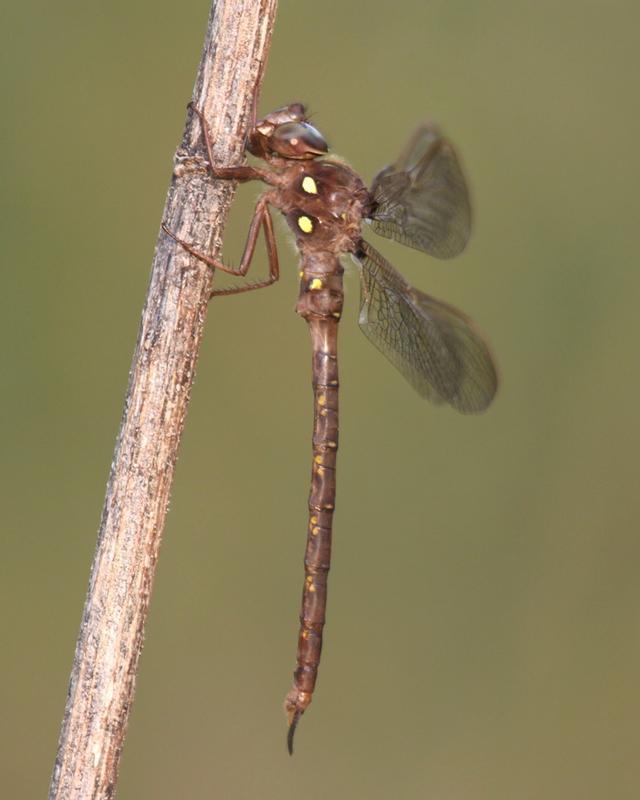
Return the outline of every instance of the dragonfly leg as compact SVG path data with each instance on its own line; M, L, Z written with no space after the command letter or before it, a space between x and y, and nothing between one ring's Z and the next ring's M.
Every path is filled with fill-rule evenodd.
M270 175L269 171L253 167L248 165L226 166L214 166L213 146L208 125L202 113L192 102L188 104L188 108L199 117L200 123L203 138L207 154L208 164L208 170L213 178L227 180L237 180L241 182L245 182L251 180L262 180L266 182L271 182L269 179Z
M234 286L212 291L210 297L235 294L266 287L276 282L279 278L279 262L272 217L267 202L260 200L257 205L255 213L251 223L241 262L241 270L243 264L247 264L242 275L246 274L254 254L261 222L263 228L265 239L269 269L269 276L262 280L239 286Z
M238 277L244 277L247 273L251 264L261 225L264 231L269 265L269 275L266 279L248 284L212 291L211 296L235 294L265 287L277 281L279 277L279 264L272 218L268 206L267 198L261 198L257 203L249 229L245 246L239 267L235 268L226 265L221 261L198 250L175 234L163 223L162 229L189 253L210 267Z

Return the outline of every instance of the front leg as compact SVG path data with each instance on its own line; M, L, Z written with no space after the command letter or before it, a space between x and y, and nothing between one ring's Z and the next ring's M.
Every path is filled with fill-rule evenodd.
M273 179L271 173L267 170L253 167L248 165L226 166L214 166L213 148L209 128L206 120L202 112L191 101L187 107L197 115L199 119L203 138L207 154L208 164L208 170L213 178L225 180L236 180L241 182L245 182L251 180L261 180L267 183L273 183Z

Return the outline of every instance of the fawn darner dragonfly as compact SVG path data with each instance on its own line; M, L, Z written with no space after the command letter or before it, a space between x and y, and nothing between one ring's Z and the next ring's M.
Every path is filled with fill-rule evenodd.
M358 175L343 162L326 158L328 146L322 135L308 122L304 106L296 102L255 121L246 139L246 151L266 162L270 169L246 165L215 167L208 127L202 113L191 105L200 122L208 160L208 171L213 178L238 181L261 180L270 187L257 201L239 268L234 269L196 249L162 226L183 248L209 266L237 276L247 275L261 226L264 232L269 265L269 277L256 282L212 291L212 297L243 292L271 285L279 278L279 266L270 205L282 212L295 236L301 262L299 295L296 310L307 322L311 332L314 405L313 455L304 582L294 685L284 701L289 723L287 742L290 754L298 721L311 702L321 654L335 495L335 476L338 441L338 387L337 332L343 306L343 253L352 255L360 267L361 284L360 326L367 337L381 350L421 395L436 403L447 403L462 413L482 412L491 402L497 389L497 375L489 348L468 317L455 308L412 287L362 236L362 221L369 221L375 232L442 259L456 256L465 248L470 232L470 205L465 180L453 147L432 124L420 126L395 164L380 171L368 190Z

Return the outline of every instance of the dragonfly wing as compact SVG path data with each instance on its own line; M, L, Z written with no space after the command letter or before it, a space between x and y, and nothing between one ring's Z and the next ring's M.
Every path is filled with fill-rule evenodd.
M395 164L384 169L374 178L371 190L374 202L374 209L370 218L373 229L379 234L443 259L458 255L465 247L469 238L471 223L471 209L466 181L454 148L433 125L425 124L418 129Z
M476 413L488 408L497 390L497 372L488 346L469 318L457 309L414 288L371 246L363 241L356 256L361 266L361 303L359 323L364 333L422 396L436 403L446 402L462 413Z

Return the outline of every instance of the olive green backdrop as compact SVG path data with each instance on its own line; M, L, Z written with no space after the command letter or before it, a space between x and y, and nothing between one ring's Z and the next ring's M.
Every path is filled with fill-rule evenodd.
M501 391L488 414L470 418L425 404L357 330L358 279L350 273L341 339L342 424L334 555L324 656L315 701L300 725L294 759L286 755L283 704L294 664L310 463L312 404L307 326L292 313L298 288L295 257L280 228L283 280L270 290L221 300L211 306L163 543L118 793L120 800L179 798L519 800L628 799L640 797L639 716L638 357L638 96L640 7L630 0L368 2L282 0L261 105L263 111L298 98L310 103L316 125L366 179L395 157L418 120L437 119L458 146L470 178L476 208L474 237L468 251L453 263L439 262L383 239L376 244L416 285L465 309L489 335L501 368ZM204 35L209 2L119 2L13 3L1 11L3 100L1 353L0 795L25 800L46 796L103 497L164 198ZM237 263L256 188L242 187L224 253Z

